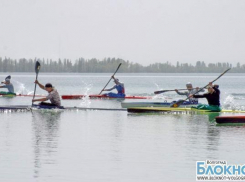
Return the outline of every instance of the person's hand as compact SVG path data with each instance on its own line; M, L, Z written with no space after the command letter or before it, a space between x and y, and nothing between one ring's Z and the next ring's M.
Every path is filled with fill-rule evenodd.
M32 102L36 102L36 100L34 99L32 99Z
M211 82L209 82L209 84L211 87L213 83Z
M176 92L179 90L175 89Z
M114 74L111 78L115 79Z
M38 80L35 80L34 84L35 82L35 84L39 84Z
M188 98L193 98L193 94L192 94L188 96L190 97Z

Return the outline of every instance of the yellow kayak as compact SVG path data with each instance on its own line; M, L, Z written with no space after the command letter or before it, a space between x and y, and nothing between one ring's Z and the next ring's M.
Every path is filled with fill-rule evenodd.
M165 107L136 107L132 108L128 108L127 111L130 112L135 113L139 113L156 112L198 112L205 113L209 113L212 111L206 110L201 110L193 108L181 108ZM219 112L224 113L245 113L245 111L239 110L227 110L223 109Z

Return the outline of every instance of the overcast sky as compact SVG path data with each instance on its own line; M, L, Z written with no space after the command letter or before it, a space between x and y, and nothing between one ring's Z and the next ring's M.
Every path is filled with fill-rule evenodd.
M185 62L194 63L198 60L208 62L238 62L245 63L245 0L199 0L0 0L0 57L21 58L50 58L54 59L63 58L68 58L74 60L80 57L91 58L119 57L133 62L137 62L145 65L156 62Z

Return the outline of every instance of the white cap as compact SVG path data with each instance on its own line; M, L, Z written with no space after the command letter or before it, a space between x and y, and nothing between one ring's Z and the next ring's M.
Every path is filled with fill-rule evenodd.
M192 87L192 85L189 81L186 85L186 87Z
M5 80L6 82L10 82L11 76L9 74L9 76L5 78Z

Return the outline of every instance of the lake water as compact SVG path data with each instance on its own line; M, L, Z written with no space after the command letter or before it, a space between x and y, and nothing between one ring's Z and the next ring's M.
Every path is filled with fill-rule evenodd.
M210 122L208 115L172 114L129 114L124 111L79 111L45 112L34 111L17 113L12 112L0 113L0 181L7 182L26 182L41 181L49 182L72 181L77 182L120 181L124 182L173 181L196 181L196 161L211 160L225 160L230 164L244 164L245 136L245 128L241 126L216 126L215 122ZM153 95L154 90L184 88L187 82L191 82L195 86L203 87L210 81L216 78L220 74L117 74L118 78L125 84L127 95ZM107 82L111 74L52 74L40 73L39 80L43 84L50 82L56 87L60 94L98 94ZM216 81L220 86L222 104L224 108L243 108L245 104L245 74L228 74ZM121 100L94 100L87 99L79 100L62 101L63 106L72 106L110 108L121 108ZM33 93L35 75L26 73L16 73L11 75L16 92L23 93ZM17 98L0 98L1 105L31 105L31 98L15 97ZM172 92L153 98L158 101L184 98ZM47 94L38 88L37 94ZM4 79L7 75L0 73L0 79ZM113 87L112 83L107 87ZM206 103L204 98L201 102Z

